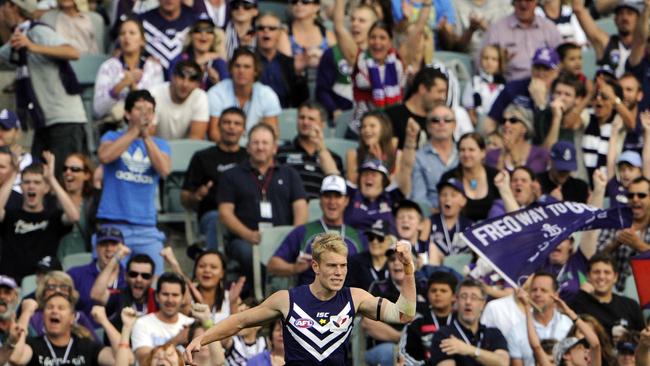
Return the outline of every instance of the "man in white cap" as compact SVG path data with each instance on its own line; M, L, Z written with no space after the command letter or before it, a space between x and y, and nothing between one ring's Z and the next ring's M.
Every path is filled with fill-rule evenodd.
M43 150L50 150L56 157L56 172L59 177L66 156L74 152L83 152L87 151L85 130L86 116L80 95L81 89L68 62L80 58L80 53L50 27L30 20L38 2L35 0L0 0L0 26L14 30L9 41L0 48L0 60L17 68L16 81L16 105L18 110L28 113L35 131L32 149L32 156L41 156Z
M365 250L368 246L365 237L352 227L345 225L343 213L349 201L345 179L340 176L336 175L329 175L323 179L320 191L320 204L323 214L320 219L298 226L286 237L269 262L267 269L270 274L285 277L298 275L298 284L310 284L314 278L314 273L311 267L311 245L315 237L320 234L332 231L339 233L348 248L348 258Z

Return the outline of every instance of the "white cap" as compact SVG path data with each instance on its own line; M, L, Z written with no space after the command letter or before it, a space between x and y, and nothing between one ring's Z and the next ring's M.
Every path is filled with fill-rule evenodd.
M321 193L328 192L337 192L343 195L347 195L347 188L346 183L343 177L336 175L329 175L324 178L322 182L320 191Z

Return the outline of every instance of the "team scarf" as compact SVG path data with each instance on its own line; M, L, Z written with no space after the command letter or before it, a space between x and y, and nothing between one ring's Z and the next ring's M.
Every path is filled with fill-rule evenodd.
M357 86L355 81L354 94L355 101L363 101L371 103L376 109L383 109L389 106L401 103L403 98L400 83L400 79L402 78L403 70L398 71L396 63L400 61L395 50L391 48L384 62L384 77L382 81L379 67L368 51L361 53L357 59L356 70L356 74L360 74L368 80L370 85L370 89L363 89Z

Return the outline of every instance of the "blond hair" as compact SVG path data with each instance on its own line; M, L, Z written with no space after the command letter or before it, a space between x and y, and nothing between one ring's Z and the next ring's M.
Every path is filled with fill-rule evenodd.
M312 257L316 262L320 262L322 255L326 252L333 252L348 257L348 249L342 237L337 233L324 233L316 237L312 244Z
M44 292L45 292L47 283L52 280L58 283L68 285L70 288L70 296L68 299L72 305L73 310L79 298L79 293L75 288L74 283L71 277L66 272L60 271L50 271L44 276L42 280L37 286L35 293L35 297L41 309L43 308L48 299L44 298Z

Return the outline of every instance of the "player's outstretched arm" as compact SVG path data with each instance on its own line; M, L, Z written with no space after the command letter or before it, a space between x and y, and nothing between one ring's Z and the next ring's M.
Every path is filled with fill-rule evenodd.
M359 304L357 311L369 319L378 320L389 323L406 323L412 320L415 316L416 304L416 291L414 273L415 268L411 251L411 244L407 241L402 240L397 243L395 248L398 260L404 265L405 276L400 295L396 303L391 302L385 299L376 297L364 290L356 288L352 288L352 293L355 304Z
M188 363L194 365L192 353L199 351L202 346L233 336L243 329L263 325L286 314L289 306L289 296L288 291L284 290L275 293L258 306L230 316L209 329L204 334L193 339L191 343L185 348L185 358Z

